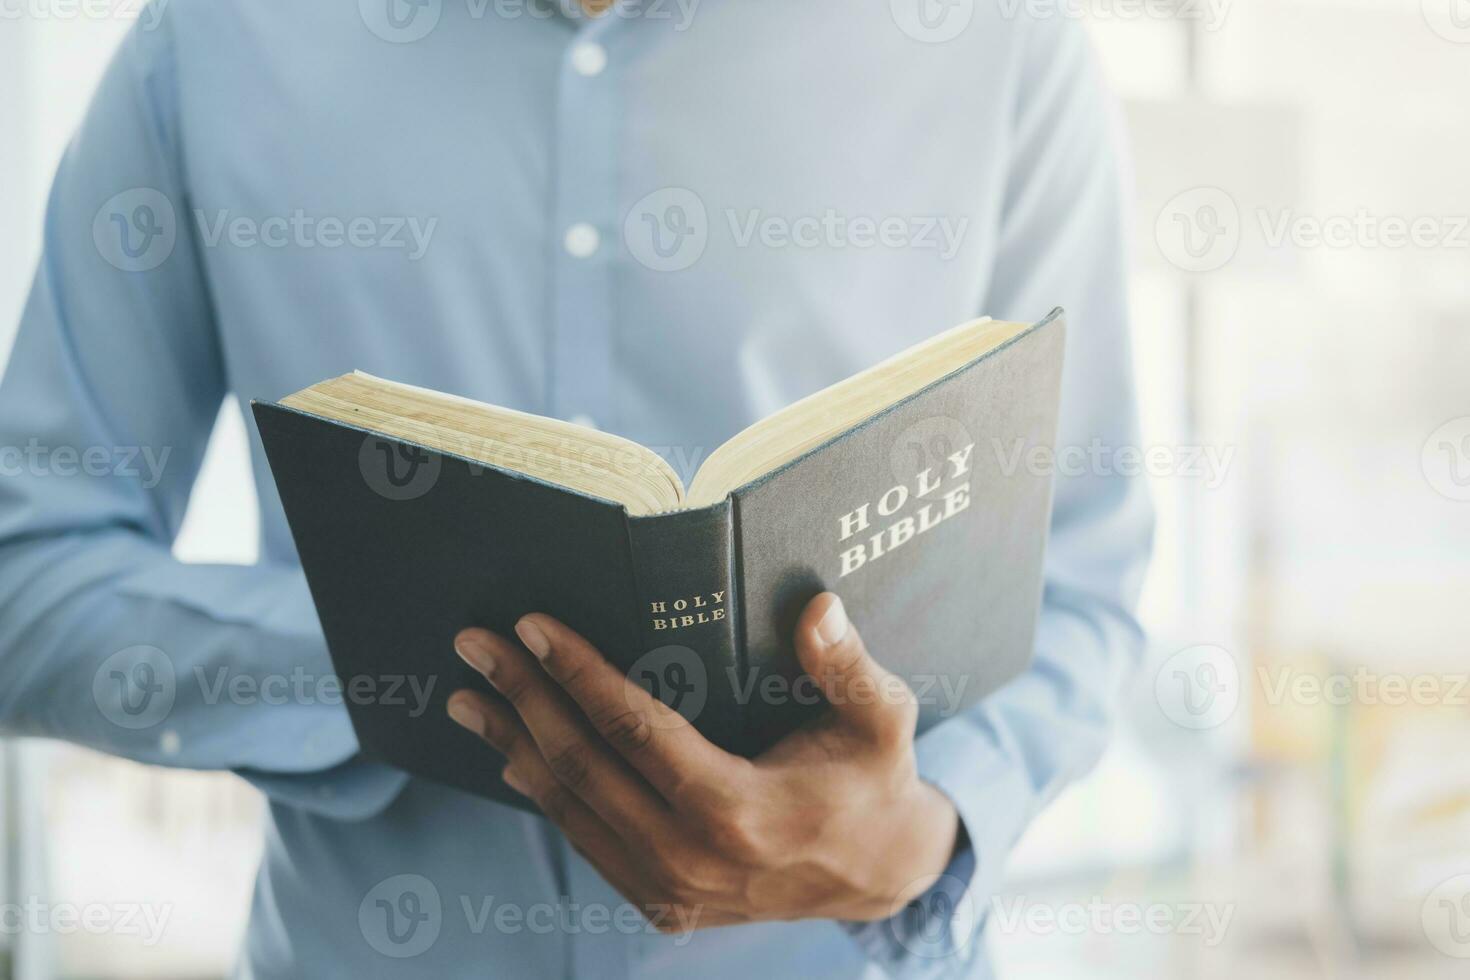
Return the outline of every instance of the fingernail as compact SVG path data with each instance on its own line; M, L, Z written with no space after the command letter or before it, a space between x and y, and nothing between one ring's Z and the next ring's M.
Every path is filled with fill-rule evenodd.
M469 702L463 699L453 699L448 702L447 711L450 717L458 724L465 728L478 733L483 730L483 721L478 710Z
M471 667L488 676L493 672L495 665L489 646L482 640L475 638L463 638L456 641L455 646L456 653Z
M818 634L824 643L829 646L834 645L842 640L848 632L849 621L840 597L834 596L834 600L816 627Z
M505 783L522 795L529 795L529 789L516 771L511 766L507 766L502 773L502 777Z
M545 634L530 620L522 619L516 624L515 631L523 643L538 660L544 659L549 652L550 646Z

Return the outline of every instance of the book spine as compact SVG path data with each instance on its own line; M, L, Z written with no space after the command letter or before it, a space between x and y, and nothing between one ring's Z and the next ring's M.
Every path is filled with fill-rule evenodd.
M736 632L739 598L735 592L732 511L730 500L706 508L627 519L642 649L627 676L696 725L707 738L729 751L742 752L747 741L739 689L742 666Z

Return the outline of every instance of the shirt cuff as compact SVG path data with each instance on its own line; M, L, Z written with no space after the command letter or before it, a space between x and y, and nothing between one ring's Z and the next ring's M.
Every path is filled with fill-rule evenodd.
M929 731L915 743L919 774L951 798L959 815L964 839L942 875L928 890L887 920L842 925L867 956L893 977L903 980L926 980L967 975L982 945L980 936L1001 878L1007 854L1031 817L1034 798L1021 768L1005 756L971 716L960 716Z

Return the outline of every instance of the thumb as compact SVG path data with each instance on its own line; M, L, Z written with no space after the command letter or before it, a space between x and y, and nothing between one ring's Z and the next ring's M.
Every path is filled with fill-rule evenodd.
M795 634L795 646L801 666L816 681L832 708L843 721L884 742L891 740L896 744L912 737L917 719L917 706L912 692L902 679L888 671L870 656L857 630L850 622L841 599L835 593L823 592L810 601L798 621Z

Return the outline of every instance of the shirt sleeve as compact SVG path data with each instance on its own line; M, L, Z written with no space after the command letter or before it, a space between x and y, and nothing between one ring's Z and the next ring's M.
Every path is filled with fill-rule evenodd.
M1143 479L1107 462L1118 450L1139 448L1127 326L1126 193L1119 113L1105 93L1084 29L1063 17L1031 23L1019 86L998 252L984 312L1006 319L1037 320L1057 305L1066 308L1068 327L1057 449L1059 459L1099 460L1098 465L1058 467L1041 613L1031 668L974 708L924 734L916 744L919 772L954 801L968 839L936 886L889 920L846 927L865 951L892 975L907 978L966 975L994 900L1009 851L1036 813L1063 788L1093 767L1105 746L1117 693L1143 653L1143 634L1133 614L1152 540L1152 511Z
M207 281L188 213L188 194L178 145L173 51L167 20L134 30L121 45L59 167L47 207L42 254L0 390L0 727L7 733L58 738L141 762L190 768L238 770L276 799L342 817L365 816L386 804L403 784L400 773L361 761L301 572L290 566L185 565L170 554L226 385Z

